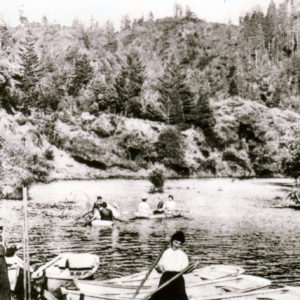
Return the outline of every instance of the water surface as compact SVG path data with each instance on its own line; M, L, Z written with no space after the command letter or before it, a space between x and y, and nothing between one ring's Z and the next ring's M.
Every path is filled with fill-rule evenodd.
M95 275L97 280L126 275L147 269L155 259L165 243L176 230L183 230L186 235L185 251L191 261L200 260L202 266L213 264L233 264L243 266L249 274L257 275L273 280L274 286L293 285L300 285L300 211L274 208L279 203L277 197L284 197L287 192L286 186L291 185L292 180L274 179L270 180L189 179L185 180L167 180L163 194L149 194L148 202L154 208L158 201L158 196L166 198L171 193L178 204L190 210L190 219L148 220L138 220L126 223L117 223L111 228L92 228L74 220L90 209L98 194L102 194L105 201L117 203L123 213L122 217L128 219L132 216L140 200L141 195L149 191L151 184L146 180L106 180L84 181L65 181L35 185L29 189L28 219L31 266L35 268L62 252L90 252L100 256L101 266ZM1 217L6 227L5 232L7 239L11 242L22 242L23 209L21 201L0 201ZM22 250L18 253L22 256Z

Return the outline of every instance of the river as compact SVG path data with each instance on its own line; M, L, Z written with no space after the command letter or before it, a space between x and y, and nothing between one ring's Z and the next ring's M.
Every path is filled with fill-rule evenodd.
M97 195L102 195L103 199L110 203L114 202L120 207L124 220L132 217L142 194L147 193L152 185L146 180L126 180L110 179L108 180L76 181L64 181L34 185L29 188L28 219L30 254L31 265L35 268L62 252L88 252L100 255L101 265L94 277L99 280L126 275L147 269L155 259L165 243L176 230L183 230L186 235L185 251L191 261L200 260L202 266L213 264L234 264L244 267L248 274L261 276L273 280L273 286L300 285L300 211L275 208L279 201L276 197L284 197L288 190L287 186L293 184L291 179L254 179L250 180L208 179L166 180L163 194L149 194L148 202L154 208L157 203L158 196L167 198L168 194L172 194L177 204L190 210L190 219L149 220L137 220L129 222L118 222L111 228L98 228L84 226L74 219L89 210ZM23 207L21 201L13 201L1 200L0 205L2 222L5 227L4 234L9 242L22 242ZM22 250L19 253L22 258Z

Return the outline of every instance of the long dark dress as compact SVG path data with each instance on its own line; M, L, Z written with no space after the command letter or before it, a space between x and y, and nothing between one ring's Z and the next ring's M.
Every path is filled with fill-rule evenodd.
M8 276L8 270L5 258L6 250L5 252L5 248L1 243L0 246L0 300L11 300L10 284Z
M161 290L154 294L151 298L151 300L188 300L185 289L185 282L183 276L181 275L176 279ZM161 277L160 279L159 286L163 285L166 282L170 280L170 279L178 274L177 272L164 272Z

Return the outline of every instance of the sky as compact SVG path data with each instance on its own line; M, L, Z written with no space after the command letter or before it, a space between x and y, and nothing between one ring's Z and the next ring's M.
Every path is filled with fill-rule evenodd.
M174 15L174 4L180 4L184 9L188 6L198 17L209 22L229 23L229 19L233 24L238 24L239 17L258 5L261 7L263 12L266 12L268 6L271 0L0 0L0 15L5 22L13 26L17 25L19 21L19 11L22 10L25 17L30 21L35 21L40 22L42 17L46 16L49 22L70 26L75 18L87 25L92 18L100 24L104 24L108 21L112 21L117 30L124 16L129 16L131 20L141 18L143 15L146 20L152 11L155 19ZM277 5L284 0L273 0Z

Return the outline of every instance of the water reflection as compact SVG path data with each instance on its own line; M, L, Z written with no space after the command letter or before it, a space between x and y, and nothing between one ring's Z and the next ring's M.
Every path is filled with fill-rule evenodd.
M272 280L278 286L289 284L300 285L299 278L300 267L298 261L300 245L300 211L275 209L276 197L285 195L284 188L292 181L276 180L249 180L211 179L209 180L179 180L167 181L164 193L159 197L165 197L169 194L173 194L176 202L182 204L191 211L192 219L146 220L138 220L130 222L119 222L110 228L101 228L86 226L76 221L76 217L81 215L91 208L93 202L98 194L102 195L105 201L116 203L124 213L122 217L127 219L131 218L140 200L140 195L150 189L150 182L142 180L113 180L56 182L46 185L32 186L29 192L30 199L28 211L29 221L29 236L31 264L36 267L47 261L61 252L90 252L100 255L101 265L95 276L97 280L126 275L146 269L154 260L171 235L177 230L183 230L186 234L186 242L185 249L191 260L200 260L202 266L219 263L224 264L234 264L242 266L251 274L262 276ZM6 238L13 242L22 242L22 203L15 201L1 201L0 205L2 221L6 224ZM157 195L149 195L149 203L153 208L157 202Z

